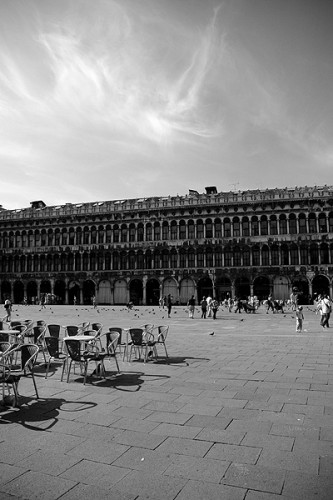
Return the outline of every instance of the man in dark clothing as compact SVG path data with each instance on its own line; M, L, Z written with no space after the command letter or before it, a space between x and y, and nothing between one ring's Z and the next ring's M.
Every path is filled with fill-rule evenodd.
M195 299L193 294L192 296L188 302L189 314L189 318L194 318L195 304Z
M207 302L205 296L204 296L201 302L201 307L202 313L201 318L202 318L206 319L207 309Z

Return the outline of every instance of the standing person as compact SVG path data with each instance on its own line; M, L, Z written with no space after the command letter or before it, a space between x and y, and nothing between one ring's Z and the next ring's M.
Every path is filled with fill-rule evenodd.
M329 321L331 310L331 306L329 298L327 296L323 296L320 302L319 307L319 308L321 312L321 319L320 324L324 330L325 327L329 329Z
M6 315L5 320L6 322L10 322L11 320L12 305L10 300L8 298L5 300L4 307L6 311Z
M201 309L202 311L201 318L206 319L207 311L207 303L205 295L201 301Z
M213 301L212 297L209 296L208 295L206 300L207 302L207 317L211 317L212 313L212 307L211 309L212 303L212 299Z
M73 299L73 303L75 307L77 302L76 295L74 295Z
M189 318L194 318L195 304L195 299L193 294L192 297L189 299L188 304L189 314Z
M167 301L168 318L170 318L171 311L172 307L172 299L171 294L168 294Z
M159 298L159 307L163 309L164 309L164 300L162 296Z
M92 298L92 304L95 309L97 307L96 303L96 299L95 294Z
M235 298L235 305L236 303L235 311L233 312L238 313L236 312L241 313L242 305L242 303L240 299L239 298Z
M298 302L298 295L296 291L294 290L293 290L290 296L290 299L292 311L296 311L297 310Z
M304 319L303 308L302 306L298 306L296 312L296 332L302 332L303 322Z
M216 301L216 297L212 302L211 306L213 314L213 319L216 320L216 316L218 309L219 304L217 300Z

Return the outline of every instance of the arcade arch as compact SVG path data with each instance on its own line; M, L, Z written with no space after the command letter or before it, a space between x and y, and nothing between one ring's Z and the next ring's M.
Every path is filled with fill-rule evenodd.
M119 279L115 281L114 286L114 303L115 305L126 304L128 301L128 293L127 282L123 279Z
M137 279L132 279L129 285L129 289L130 301L135 305L141 305L143 301L143 284L141 280Z
M97 303L100 304L111 304L111 285L109 280L101 280L99 284L97 298Z
M172 301L174 304L179 303L179 298L178 285L175 279L169 277L164 280L163 285L163 296L167 296L170 294L172 298Z
M179 298L180 304L186 305L188 301L192 296L193 294L196 299L196 290L194 281L190 278L184 278L180 283L180 291Z
M326 294L324 295L329 295L330 288L329 283L329 281L327 277L323 275L318 275L313 278L312 283L312 292L313 296L321 295Z
M208 277L204 277L198 281L197 288L198 298L199 303L205 295L205 297L209 296L213 297L213 287L212 280Z
M159 283L157 279L152 278L147 281L146 288L146 301L147 305L158 305L159 303L160 291L160 287Z

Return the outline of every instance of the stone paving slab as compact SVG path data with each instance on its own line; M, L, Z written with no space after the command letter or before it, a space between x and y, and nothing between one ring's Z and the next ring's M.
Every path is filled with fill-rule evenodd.
M162 355L154 362L120 360L121 374L116 373L114 363L106 362L107 376L105 380L89 377L85 386L79 372L70 374L69 383L60 381L61 365L53 365L47 380L42 363L35 370L40 399L36 401L31 378L23 378L20 383L20 407L0 406L0 500L36 499L57 500L111 499L124 500L298 500L331 500L333 495L333 336L330 330L321 331L318 317L305 306L305 332L296 334L293 313L266 315L264 309L250 315L219 311L218 320L188 319L185 307L174 308L170 319L157 307L141 307L129 312L123 307L87 307L54 306L40 311L37 306L14 307L13 318L44 319L47 323L70 324L80 321L100 322L105 326L137 327L147 323L170 324L168 340L169 361Z

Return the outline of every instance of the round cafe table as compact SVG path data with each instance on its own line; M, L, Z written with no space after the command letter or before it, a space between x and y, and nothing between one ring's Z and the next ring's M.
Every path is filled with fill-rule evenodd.
M3 334L8 335L9 340L8 341L12 343L16 343L17 339L17 336L21 333L19 330L3 329L4 330L0 330L0 334Z

